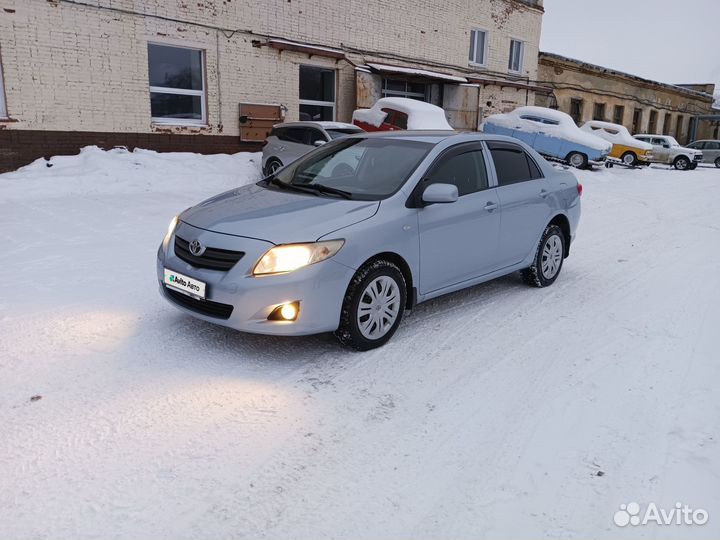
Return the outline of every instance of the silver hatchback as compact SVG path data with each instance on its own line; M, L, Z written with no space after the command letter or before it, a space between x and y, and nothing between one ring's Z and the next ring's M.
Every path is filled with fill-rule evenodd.
M426 300L520 270L526 283L541 288L552 284L558 277L576 231L580 215L581 188L572 172L556 169L524 142L502 136L445 132L393 132L351 135L328 143L255 184L234 189L188 208L173 220L157 254L157 277L162 295L176 307L196 317L247 332L280 335L300 335L334 331L342 343L364 351L384 344L398 328L404 311Z
M348 135L365 132L360 127L351 124L326 121L298 121L278 124L274 126L263 147L262 170L265 175L272 174L282 167L296 160L315 148L335 139Z
M703 155L703 163L714 163L716 167L720 168L720 140L699 140L686 145L689 148L701 150Z

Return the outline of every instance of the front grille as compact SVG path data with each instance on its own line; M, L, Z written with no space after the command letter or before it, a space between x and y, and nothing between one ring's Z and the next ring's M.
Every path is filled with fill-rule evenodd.
M233 267L245 254L244 252L207 247L201 255L197 256L192 254L189 249L189 242L176 235L174 247L175 253L179 258L195 267L200 268L226 271Z
M174 290L165 286L165 291L174 302L190 310L207 316L222 319L228 319L233 311L233 306L231 305L205 300L199 300Z

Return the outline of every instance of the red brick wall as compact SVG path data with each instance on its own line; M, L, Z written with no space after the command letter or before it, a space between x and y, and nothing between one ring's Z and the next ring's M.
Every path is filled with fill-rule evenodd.
M259 151L262 146L258 143L241 142L237 136L207 135L185 135L142 133L80 132L0 129L0 172L12 171L41 157L49 158L54 155L68 155L77 154L82 146L95 145L108 150L115 146L125 146L130 150L141 148L163 152L193 152L203 154L226 153L234 153L242 151Z

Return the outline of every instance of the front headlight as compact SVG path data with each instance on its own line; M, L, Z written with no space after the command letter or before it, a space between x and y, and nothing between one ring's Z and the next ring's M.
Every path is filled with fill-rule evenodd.
M166 237L170 237L172 235L176 228L179 222L179 218L176 214L172 219L169 224L167 232Z
M253 275L265 275L291 272L300 268L328 259L337 253L344 244L344 240L331 240L311 243L279 245L270 249L262 256L253 269Z

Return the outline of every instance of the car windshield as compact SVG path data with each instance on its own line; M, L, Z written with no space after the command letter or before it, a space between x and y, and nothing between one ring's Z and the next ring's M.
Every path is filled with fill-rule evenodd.
M385 198L398 190L410 176L433 146L432 143L392 138L361 138L353 137L335 140L321 147L299 160L282 169L275 175L274 180L303 189L310 188L325 196L334 196L330 191L321 189L341 190L349 198L364 200L377 200Z
M677 140L670 136L666 136L665 138L668 143L673 147L679 147L680 145Z
M360 129L344 128L334 128L332 129L327 129L325 130L331 139L336 139L347 135L361 133L364 131Z

